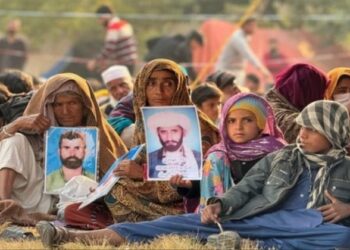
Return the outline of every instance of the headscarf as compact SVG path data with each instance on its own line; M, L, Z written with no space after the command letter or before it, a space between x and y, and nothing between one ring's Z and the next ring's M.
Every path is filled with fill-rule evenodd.
M249 161L260 158L271 152L272 152L284 146L283 136L280 130L277 128L271 106L263 98L251 93L239 93L229 99L223 106L220 124L221 142L215 145L209 150L207 154L217 151L220 151L225 153L231 161L236 160L242 160ZM265 114L265 118L266 124L261 137L252 140L242 144L237 144L230 139L227 133L226 124L226 120L232 107L233 107L238 103L246 100L254 99L256 104L259 107L255 110L264 110L259 112L259 116Z
M281 95L285 97L290 103L300 111L310 103L317 100L322 100L324 96L327 86L327 79L325 75L322 71L311 65L307 64L296 64L286 69L276 76L276 83L275 87Z
M337 86L338 82L341 77L345 75L350 77L350 68L346 67L337 67L328 72L327 76L328 74L329 83L325 93L325 99L330 100L334 99L333 98L333 94Z
M99 128L99 143L100 147L99 152L99 163L100 177L104 174L116 159L127 151L125 146L120 138L102 116L92 89L89 85L86 80L75 74L69 73L65 73L61 74L58 74L48 79L46 83L40 87L38 91L33 96L25 110L23 115L30 115L39 113L43 114L49 118L51 122L51 126L59 126L54 116L52 105L57 94L70 92L74 93L80 97L87 112L85 119L86 123L85 126L94 126ZM35 135L33 136L27 136L33 147L34 152L41 151L42 137Z
M265 107L263 103L258 99L254 97L252 97L246 96L246 97L239 100L234 104L231 107L228 112L229 113L236 110L245 110L250 112L253 113L257 121L257 125L260 130L264 130L266 123L267 112Z
M156 59L147 63L143 68L137 75L134 87L134 96L133 100L135 116L135 123L136 127L135 131L135 141L136 145L140 144L145 143L145 135L143 121L141 111L141 107L147 106L146 99L146 83L154 71L167 70L174 73L175 77L177 80L177 86L174 94L171 101L170 105L191 105L187 83L188 83L188 79L181 69L179 65L174 62L170 60L164 59Z
M311 168L310 162L315 162L319 169L316 175L312 191L310 194L309 200L307 206L309 208L315 208L324 203L324 194L326 186L326 181L332 168L338 162L342 161L346 154L345 146L349 143L350 133L349 115L347 108L343 105L333 101L316 101L307 106L299 115L296 120L298 124L304 127L313 129L325 136L332 145L332 149L325 154L313 154L304 152L299 143L300 139L297 139L297 147L302 155L304 156L304 160L306 167Z
M171 101L170 105L192 105L189 94L188 83L188 77L183 72L178 64L168 59L156 59L147 63L139 73L136 78L134 89L134 94L133 103L135 115L135 125L136 125L134 141L136 145L145 143L145 134L142 116L140 108L147 105L146 100L146 83L154 71L167 70L174 73L175 77L177 80L177 87ZM217 142L219 137L218 130L209 117L199 110L197 110L201 129L203 153L205 153L209 148L208 143L212 145Z

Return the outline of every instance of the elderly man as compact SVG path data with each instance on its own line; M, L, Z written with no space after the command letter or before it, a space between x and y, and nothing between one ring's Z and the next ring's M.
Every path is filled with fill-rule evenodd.
M59 144L59 153L62 164L62 166L56 170L51 173L47 176L46 189L47 192L55 192L64 187L65 183L75 176L82 175L86 176L91 179L95 180L95 176L93 173L86 171L83 166L83 162L86 155L86 136L82 133L71 131L63 133L60 137Z
M186 178L198 179L200 175L199 171L199 167L201 163L201 154L198 152L189 148L188 146L184 144L184 138L189 134L191 126L189 118L185 115L174 112L159 112L149 117L147 121L148 128L155 134L156 134L162 147L155 151L150 153L148 158L149 162L149 177L152 178L168 179L175 174L180 174Z
M117 104L119 100L127 95L131 92L133 88L133 84L131 76L129 71L127 67L122 65L114 65L103 71L101 75L110 95L110 99L109 102L101 107L102 111L105 116L109 116L110 113Z

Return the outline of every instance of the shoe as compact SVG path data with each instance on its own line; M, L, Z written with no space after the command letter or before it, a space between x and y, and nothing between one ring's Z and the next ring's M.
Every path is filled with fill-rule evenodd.
M26 231L21 227L17 226L11 226L7 228L0 234L0 239L9 240L33 240L34 238L34 237L33 233Z
M39 233L42 243L45 247L53 247L57 246L62 243L65 242L68 237L68 230L63 227L56 227L51 223L47 221L41 221L36 224L36 228Z
M218 245L220 249L230 249L234 250L236 249L240 249L240 242L241 238L240 238L239 234L233 231L224 231L218 235Z
M210 235L207 239L207 245L210 249L221 250L226 250L230 249L234 250L236 249L240 249L240 242L241 238L240 238L239 234L233 231L224 231L223 233Z

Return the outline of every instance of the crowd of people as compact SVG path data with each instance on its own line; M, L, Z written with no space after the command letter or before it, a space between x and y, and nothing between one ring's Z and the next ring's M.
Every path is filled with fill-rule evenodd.
M221 66L200 84L192 89L191 80L185 68L170 59L158 58L146 62L133 79L133 74L136 51L131 28L128 23L113 17L111 9L105 6L98 9L99 18L107 29L106 43L99 57L88 63L91 68L100 67L105 94L84 77L71 73L59 73L37 85L33 77L18 69L2 71L0 77L0 223L8 221L22 225L36 225L44 246L49 247L76 240L86 243L107 241L117 246L127 242L144 242L167 234L192 235L204 243L210 235L220 233L220 227L238 233L236 240L240 237L256 240L261 248L290 249L329 249L350 247L350 161L348 147L350 140L350 68L344 67L333 68L327 75L315 66L303 63L294 64L276 73L274 86L263 95L255 93L256 79L251 76L251 88L245 89L236 82L239 72L226 63L232 59L228 54L219 60ZM141 107L178 106L195 104L200 124L202 155L198 156L204 159L201 180L188 180L179 175L174 175L167 181L148 181L144 173L148 166L147 153L144 149L135 160L123 160L114 172L120 179L106 196L81 209L78 203L70 204L58 213L59 196L44 192L44 170L45 132L51 127L95 127L99 129L98 174L101 179L116 160L134 146L146 143ZM230 44L239 43L234 54L243 53L245 35L255 28L255 19L248 19L232 37ZM116 64L115 60L119 57L117 38L124 42L130 51ZM271 75L266 67L248 50L250 60L266 75ZM186 120L178 118L171 122L171 126L181 129L186 126ZM67 166L67 172L60 181L68 182L72 177ZM107 65L99 62L109 55L114 63ZM77 135L66 138L83 140Z

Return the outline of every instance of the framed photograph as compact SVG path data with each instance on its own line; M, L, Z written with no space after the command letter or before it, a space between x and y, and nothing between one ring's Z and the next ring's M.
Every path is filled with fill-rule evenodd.
M97 180L98 153L99 145L98 128L94 127L52 127L45 133L45 193L54 194L58 194L60 191L69 180L75 176L83 175L95 181Z
M202 157L201 136L198 115L195 106L163 106L161 107L145 107L141 108L145 128L146 138L147 162L147 174L148 180L169 180L171 176L178 174L183 176L184 179L193 180L200 180L202 172Z

